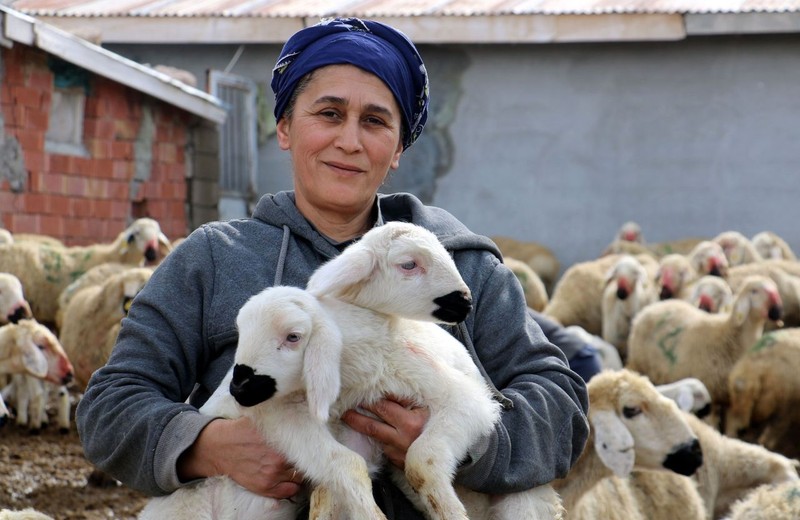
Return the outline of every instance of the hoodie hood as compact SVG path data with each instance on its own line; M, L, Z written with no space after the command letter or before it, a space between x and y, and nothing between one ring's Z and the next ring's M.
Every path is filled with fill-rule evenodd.
M472 250L487 250L501 260L501 253L494 243L487 237L473 233L447 211L434 207L426 206L416 197L407 193L386 194L378 194L378 202L383 221L402 221L414 223L432 231L449 251ZM337 256L338 252L336 248L316 231L297 209L295 202L295 195L293 191L284 191L262 196L254 210L253 217L268 224L280 227L288 227L291 233L312 243L319 252L329 257Z

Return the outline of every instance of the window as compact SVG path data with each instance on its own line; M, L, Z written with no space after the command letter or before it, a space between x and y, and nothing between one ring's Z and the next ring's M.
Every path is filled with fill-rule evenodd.
M83 132L85 97L85 89L81 87L60 88L56 87L53 91L49 117L49 125L45 138L47 152L54 153L76 155L88 155L83 145Z

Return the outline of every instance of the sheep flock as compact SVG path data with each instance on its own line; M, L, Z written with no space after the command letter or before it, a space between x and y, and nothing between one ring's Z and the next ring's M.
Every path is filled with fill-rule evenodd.
M552 251L540 243L493 235L505 265L516 275L529 306L557 322L600 352L604 370L587 381L591 436L575 468L550 486L559 502L555 513L526 512L526 516L499 513L500 496L485 500L456 485L454 494L441 484L429 491L456 513L441 518L563 518L567 520L646 519L800 519L800 441L800 378L800 263L786 240L767 230L750 237L730 229L716 235L649 244L637 222L625 222L597 257L562 267ZM173 246L153 219L137 219L111 242L71 247L53 238L0 230L0 416L5 428L25 428L33 433L52 424L67 432L75 405L90 376L107 359L128 306ZM350 476L318 454L340 442L346 451L351 435L336 417L356 401L398 388L389 380L363 394L349 356L389 356L369 334L346 323L371 323L372 333L390 342L390 335L362 316L357 319L325 300L338 291L325 286L324 280L335 278L321 268L308 287L287 296L310 300L299 306L334 321L324 333L327 343L338 343L338 354L326 359L307 353L291 360L270 359L259 351L237 353L236 364L254 370L275 370L279 394L258 399L279 404L282 393L305 392L308 410L300 410L294 400L281 417L279 407L245 409L236 404L234 368L201 412L224 416L246 413L263 422L264 434L281 429L287 450L303 453L295 444L315 432L315 451L303 473L315 474L314 484L332 488L344 507L380 518L361 486L370 484L362 475ZM485 389L475 387L474 402L488 407L480 425L476 407L459 410L465 404L436 395L443 416L475 417L474 433L451 431L431 420L442 446L459 446L460 453L496 419L497 411ZM465 351L430 352L453 363L454 381L480 381ZM437 349L452 348L433 319L412 315L405 319L422 324L420 338L436 338ZM252 501L257 512L236 519L260 518L264 508L273 508L267 519L294 518L268 501ZM240 316L240 350L257 316L253 309ZM175 518L205 518L194 511L201 495L191 495ZM454 459L427 480L450 484ZM387 463L374 448L363 456L369 471ZM218 491L239 496L229 482L208 480ZM391 360L396 369L424 375L425 369ZM440 457L446 450L430 445L419 452ZM437 518L432 505L417 497L428 518ZM309 487L306 500L332 496ZM319 317L311 318L309 334L318 334ZM266 337L273 331L257 328L249 333ZM330 430L330 441L321 437L321 423ZM272 313L279 315L294 307L288 303ZM425 296L420 292L405 296L408 302ZM1 510L0 518L12 518L10 510ZM526 503L553 499L547 494ZM292 438L300 423L304 434ZM432 403L431 395L413 396ZM346 303L360 308L376 304ZM222 513L207 518L229 518Z

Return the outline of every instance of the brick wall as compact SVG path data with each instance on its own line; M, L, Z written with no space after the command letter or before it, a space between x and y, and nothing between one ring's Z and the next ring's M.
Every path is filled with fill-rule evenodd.
M91 76L85 107L83 141L89 157L48 153L45 144L54 79L45 52L15 44L12 49L2 49L2 80L0 90L0 105L4 122L0 137L19 141L24 165L23 182L16 186L0 172L0 224L13 233L34 233L55 236L71 246L111 241L135 218L147 216L156 219L169 239L184 236L188 233L186 150L194 118L189 114L101 76ZM145 119L150 132L141 132Z

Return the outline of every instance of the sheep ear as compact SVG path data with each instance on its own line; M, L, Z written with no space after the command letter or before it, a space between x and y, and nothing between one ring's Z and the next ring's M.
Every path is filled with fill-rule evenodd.
M371 250L361 247L355 247L347 250L338 257L320 266L312 275L308 282L307 289L316 296L328 294L338 294L368 278L374 270L376 263L376 256Z
M331 318L323 312L319 312L314 321L314 329L304 352L303 374L309 408L314 417L323 422L328 421L330 408L338 397L341 385L340 376L340 363L342 348L342 340L340 331Z
M167 254L164 252L171 252L173 248L170 241L164 233L160 232L158 235L158 242L160 246L160 252L163 254Z
M616 264L606 271L604 278L604 284L607 285L611 282L615 274L616 270Z
M602 462L616 475L620 477L625 477L629 475L633 468L635 458L633 437L617 415L612 411L601 411L590 413L590 420L594 433L594 447Z
M31 349L26 349L22 357L22 363L25 370L35 377L44 378L47 374L48 370L48 366L46 358L39 351L35 346Z
M749 313L750 307L750 299L747 297L742 297L736 302L734 310L734 321L737 326L741 326L746 320Z

